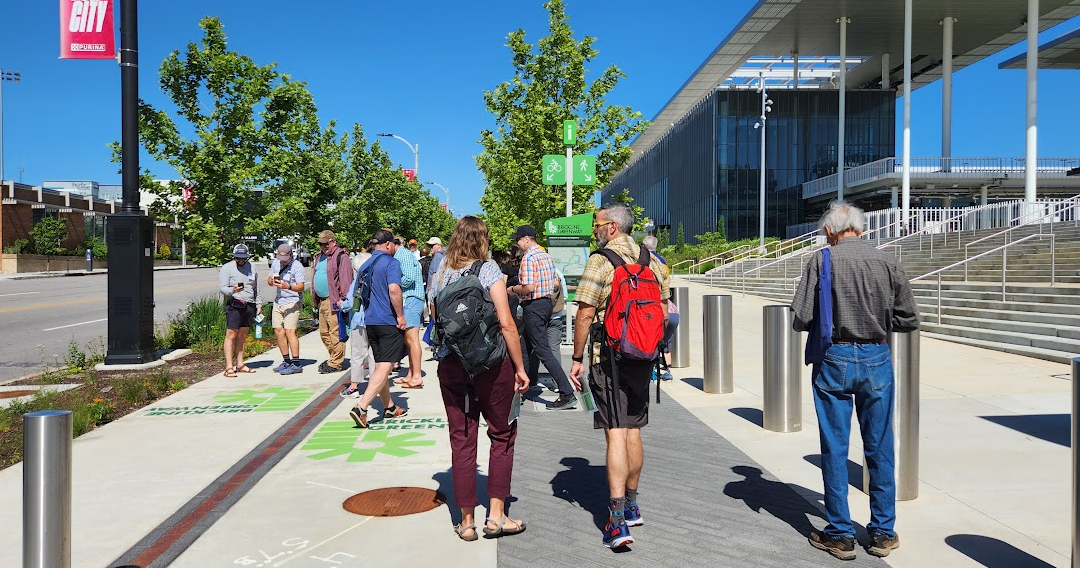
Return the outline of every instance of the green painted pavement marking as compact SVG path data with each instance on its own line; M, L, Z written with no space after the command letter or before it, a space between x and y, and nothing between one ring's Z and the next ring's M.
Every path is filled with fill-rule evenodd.
M415 447L434 446L437 441L427 439L422 433L412 432L391 435L388 431L359 430L355 428L352 422L327 422L315 432L301 450L314 451L319 452L306 456L311 459L320 460L344 456L348 462L362 462L371 461L380 453L396 457L405 457L418 454L419 450L409 449Z
M277 386L267 388L261 391L257 391L253 389L242 389L229 394L216 395L214 398L216 402L227 404L231 403L236 404L257 405L255 412L274 411L289 411L299 409L315 392L304 388L290 388Z

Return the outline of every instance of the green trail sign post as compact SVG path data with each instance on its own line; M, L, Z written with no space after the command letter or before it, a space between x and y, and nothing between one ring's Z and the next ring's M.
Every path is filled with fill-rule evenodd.
M594 217L591 213L582 214L547 220L544 224L544 230L548 243L548 251L552 258L556 267L563 275L567 283L566 298L566 332L564 343L571 343L573 322L571 315L574 311L572 302L574 294L589 257L592 238L592 225Z
M544 185L566 185L566 217L572 217L572 189L574 184L581 185L596 185L596 175L595 156L582 155L574 156L572 152L572 146L576 144L579 132L574 120L564 120L562 128L562 140L565 147L565 157L557 155L544 155L541 164L541 174Z
M563 125L563 144L569 146L575 145L577 142L577 131L576 122L572 120L564 120Z
M589 155L578 155L573 157L572 164L573 173L572 176L573 184L578 185L595 185L596 181L596 169L595 156Z
M567 181L565 162L564 156L560 155L543 155L542 166L543 183L546 185L565 185Z

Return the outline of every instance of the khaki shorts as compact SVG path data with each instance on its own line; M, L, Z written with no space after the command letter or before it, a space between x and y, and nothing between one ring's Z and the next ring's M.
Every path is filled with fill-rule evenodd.
M300 317L301 305L299 301L283 306L274 302L272 310L272 328L297 329Z

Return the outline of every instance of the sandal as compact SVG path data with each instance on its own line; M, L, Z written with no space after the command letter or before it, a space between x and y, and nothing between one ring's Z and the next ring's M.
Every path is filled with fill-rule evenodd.
M459 524L454 526L454 531L461 540L470 542L475 541L479 538L476 529L476 525L470 525L466 526ZM470 536L466 536L465 533L470 530L474 531Z
M236 378L237 376L235 367L227 367L224 373L224 377L229 378Z
M249 373L255 373L255 371L246 365L244 365L238 368L234 368L234 372Z
M504 516L500 522L496 523L490 518L486 519L483 531L486 538L490 539L519 534L526 530L526 525L524 521L519 521L515 520L514 523L518 525L517 528L507 529L503 526L510 517ZM496 524L496 529L490 529L486 523Z
M424 383L422 382L417 383L413 383L405 381L397 381L395 384L399 387L405 389L419 389L424 388Z

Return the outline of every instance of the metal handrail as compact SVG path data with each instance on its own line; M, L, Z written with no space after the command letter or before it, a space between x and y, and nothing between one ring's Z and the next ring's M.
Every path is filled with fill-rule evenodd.
M677 268L679 265L684 264L690 262L690 263L694 262L694 259L688 259L679 262L670 266L671 273L674 274L675 268Z
M712 262L721 258L727 255L731 255L734 256L751 248L752 247L756 247L759 245L751 244L746 244L725 251L716 255L697 261L691 265L690 270L707 262Z
M1041 215L1031 222L1038 222L1052 216L1076 209L1080 199L1080 194L1062 202L1063 203L1071 201L1070 205L1062 209L1052 209L1050 212L1040 211ZM1015 230L1022 228L1026 228L1027 224L1020 224L970 242L964 245L965 253L967 257L967 251L969 246L1003 235L1008 234ZM1017 221L1035 212L1029 212L1017 218ZM1053 223L1050 223L1050 232L1053 233ZM1074 226L1077 225L1076 217L1074 213ZM1039 228L1042 233L1042 224L1040 223Z
M897 257L902 258L902 245L897 244L919 235L920 240L920 251L922 247L922 237L930 232L968 215L978 212L985 208L996 206L997 204L985 204L957 214L949 218L933 224L928 224L915 232L898 238L883 245L876 247L881 250L895 246L901 246L900 252ZM933 237L930 240L931 251L930 255L933 259ZM905 221L901 218L900 222L901 224Z
M1006 297L1006 284L1007 248L1031 239L1049 237L1051 241L1051 256L1050 287L1055 284L1056 261L1055 248L1055 235L1038 233L1027 236L957 262L950 265L909 280L915 282L933 275L937 275L937 318L936 323L941 324L941 273L961 265L965 265L965 281L967 281L967 263L998 251L1002 251L1002 279L1001 284L1003 303Z
M743 275L758 271L781 262L789 260L795 256L800 256L805 253L801 251L798 255L791 256L780 258L772 262L744 272ZM888 225L882 226L860 235L860 238L870 240L872 240L867 238L876 233L878 233L892 227L895 223L891 223ZM812 252L824 247L823 246L811 245L806 252ZM818 231L813 231L798 238L817 236Z

